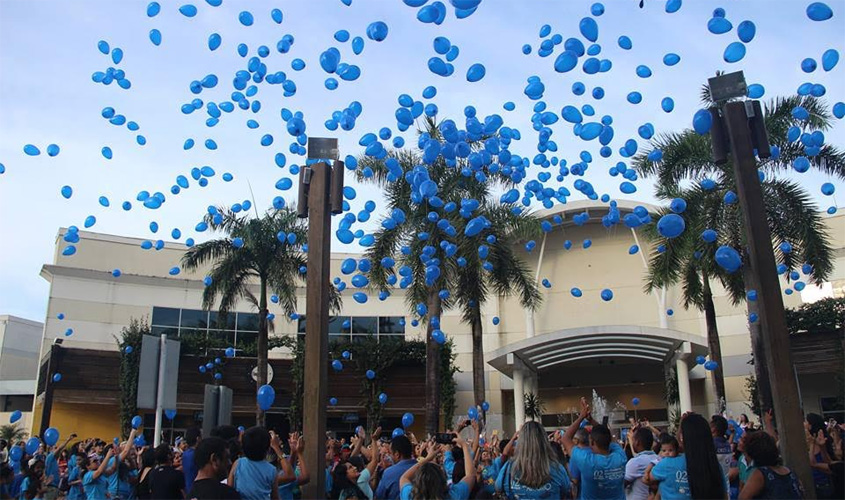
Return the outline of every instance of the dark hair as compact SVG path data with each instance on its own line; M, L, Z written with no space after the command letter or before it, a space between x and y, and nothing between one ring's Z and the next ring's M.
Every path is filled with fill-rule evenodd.
M563 464L565 461L565 455L562 447L559 442L555 441L551 441L550 444L554 454L554 457L559 463Z
M691 413L681 420L681 427L691 498L696 499L703 499L724 498L726 494L723 474L717 459L715 447L709 425L705 418L698 414Z
M720 437L724 437L726 435L728 427L728 422L723 416L719 415L712 415L710 423L715 431L717 432Z
M662 446L662 445L666 444L670 445L674 447L676 451L680 451L680 447L677 439L673 435L666 433L661 434L659 439L658 446Z
M366 496L360 488L347 477L347 472L349 467L355 467L350 463L347 461L336 464L332 472L332 490L330 494L330 498L337 499L345 492L345 497L353 497L360 499L366 498Z
M23 493L22 498L29 499L35 499L38 495L38 491L42 484L42 478L35 475L34 471L37 465L41 464L43 467L44 462L37 458L34 463L29 468L25 475L29 479L29 483L27 489L21 493ZM42 467L42 475L44 471Z
M165 464L172 459L172 453L170 447L167 443L163 443L158 446L154 449L155 455L155 460L156 464Z
M639 427L632 435L633 441L637 443L645 450L649 450L653 447L654 437L652 433L649 429L643 427Z
M217 437L210 437L200 441L196 448L194 458L197 469L200 469L209 463L212 455L216 455L219 459L225 457L228 452L228 447L226 441Z
M265 460L270 444L271 440L269 432L263 427L257 426L252 426L243 433L242 444L244 454L249 460L258 461Z
M191 427L186 430L185 437L185 441L189 447L194 447L200 439L201 433L200 429L196 427Z
M510 439L502 439L499 443L499 452L502 453L507 445L510 441Z
M155 464L155 459L156 455L154 450L148 448L141 453L141 465L142 469L144 468L153 467Z
M403 459L407 459L411 457L413 448L409 438L403 435L401 435L392 439L391 444L391 451L399 454Z
M445 499L449 497L445 472L442 467L434 463L426 462L420 466L412 479L412 498L419 499Z
M610 430L607 426L600 424L592 427L590 434L591 441L601 450L607 450L609 449L612 437Z
M755 466L775 466L780 465L780 456L777 444L774 439L767 432L756 432L745 438L745 452L751 459Z
M225 440L236 438L239 436L239 431L237 427L230 425L223 425L213 428L210 432L210 436L214 437L218 437Z
M463 479L467 472L465 469L464 460L464 454L462 449L458 447L453 447L452 452L452 456L455 462L454 465L451 478L453 484L460 482Z

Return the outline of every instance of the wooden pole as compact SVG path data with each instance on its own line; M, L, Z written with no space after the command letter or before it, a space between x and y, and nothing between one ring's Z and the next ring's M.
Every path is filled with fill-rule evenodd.
M327 400L329 296L330 276L330 230L329 191L331 171L327 163L316 163L309 167L312 171L308 188L308 263L306 283L307 290L306 304L305 369L303 412L304 461L313 479L302 488L304 498L326 498L324 475L325 468L326 408Z
M784 308L772 245L772 240L764 203L746 110L744 102L730 102L724 107L725 118L729 136L738 197L742 208L745 230L752 270L757 279L759 317L765 360L757 360L767 364L772 393L778 396L772 400L777 425L781 454L784 461L798 476L804 486L807 498L815 498L814 483L810 467L796 380L793 371L789 338L785 321Z

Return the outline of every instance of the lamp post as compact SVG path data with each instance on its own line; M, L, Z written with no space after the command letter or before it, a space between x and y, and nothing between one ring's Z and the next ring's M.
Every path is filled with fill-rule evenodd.
M793 370L788 332L786 327L784 309L772 246L772 240L766 213L754 150L760 158L769 158L771 154L760 103L756 100L728 101L746 95L745 77L741 71L709 79L710 94L719 106L710 109L713 120L711 135L714 163L726 164L729 150L735 176L737 193L742 210L751 269L749 273L756 278L758 298L761 344L765 357L754 362L766 363L772 393L779 395L773 401L774 416L778 424L781 454L788 466L796 472L805 488L807 498L815 498L804 429L797 382Z
M338 161L337 139L308 138L308 158L321 161L304 167L300 174L298 209L299 218L308 218L308 248L306 288L305 374L303 393L303 434L305 445L304 458L307 468L316 475L315 479L303 487L303 498L326 498L325 484L320 473L325 470L324 455L324 443L326 436L326 412L327 396L329 299L331 246L330 237L331 214L342 213L343 162ZM330 166L327 160L334 160L334 167Z

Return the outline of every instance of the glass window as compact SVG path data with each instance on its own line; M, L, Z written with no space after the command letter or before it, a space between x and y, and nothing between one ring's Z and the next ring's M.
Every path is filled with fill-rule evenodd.
M400 317L379 317L379 335L390 334L405 334L405 326L399 322L404 318Z
M151 331L152 335L157 336L164 334L170 338L175 339L179 336L179 332L178 328L173 328L157 326L152 326Z
M159 307L153 307L152 321L151 324L158 326L166 326L179 327L180 309Z
M353 317L351 326L353 334L377 334L378 322L378 317Z
M386 341L395 340L404 340L405 337L404 334L379 334L379 339L382 340Z
M208 311L183 309L182 311L180 324L181 328L207 329L208 325Z
M235 346L235 331L222 331L210 330L208 333L209 345L214 346L220 347L220 346L224 347Z
M332 334L345 333L349 333L351 329L350 318L345 316L334 316L329 318L329 333ZM344 328L344 323L346 324Z
M239 347L242 347L248 345L255 345L257 342L257 333L251 332L246 332L238 331L236 340L235 344Z
M258 315L254 313L237 313L237 331L248 331L257 332L258 330L259 322Z
M354 335L354 333L351 337L353 343L358 343L363 342L367 339L372 337L373 336L368 334L360 335Z
M231 330L235 330L236 320L236 312L231 312L226 315L225 321L221 321L219 313L215 311L209 313L209 329Z
M300 316L299 316L298 320L297 333L301 334L305 334L306 330L306 318L304 315Z
M347 342L350 340L350 336L347 334L330 334L329 337L329 342L336 342L340 341Z

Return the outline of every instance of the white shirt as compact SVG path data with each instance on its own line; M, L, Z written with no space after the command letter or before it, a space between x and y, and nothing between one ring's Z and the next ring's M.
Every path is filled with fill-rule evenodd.
M627 462L625 470L625 481L632 482L631 486L626 490L626 496L627 500L646 500L649 495L649 487L641 480L647 467L648 467L656 456L654 452L650 450L645 450L637 454Z

